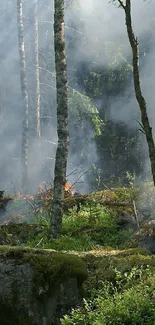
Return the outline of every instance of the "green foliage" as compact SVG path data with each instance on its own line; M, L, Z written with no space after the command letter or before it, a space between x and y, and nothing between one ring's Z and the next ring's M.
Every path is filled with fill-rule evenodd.
M155 276L153 272L147 270L147 275L141 270L134 267L129 273L122 274L118 272L116 279L116 287L108 283L102 283L102 288L96 291L96 295L91 297L89 301L84 300L84 306L85 307L73 310L70 316L65 315L61 322L62 325L107 325L111 324L114 325L119 324L130 325L151 325L155 323L155 302L154 298L155 282Z
M91 201L91 203L87 201L84 207L76 214L76 208L74 208L70 211L68 215L64 215L63 219L62 230L62 236L54 241L50 241L47 237L47 233L40 233L36 236L31 238L28 243L28 246L33 247L37 246L38 247L49 248L59 250L71 250L88 251L100 246L108 246L116 248L125 243L130 241L132 234L131 230L120 229L117 224L117 213L112 209L108 209L99 204L95 202ZM117 193L118 197L122 195L122 192Z
M68 90L69 94L69 98L68 101L71 118L72 122L74 121L78 124L78 128L79 127L85 128L83 121L87 121L85 122L91 121L94 131L94 136L99 136L101 133L101 121L98 110L97 109L90 98L87 96L74 89L70 88ZM86 131L88 131L87 128L86 126Z
M60 251L64 250L67 251L88 251L94 248L95 248L95 242L93 242L89 236L71 236L67 235L69 236L62 236L58 239L53 241L49 241L45 240L44 243L41 243L40 246L46 248L54 249ZM28 244L32 247L34 242L32 242Z

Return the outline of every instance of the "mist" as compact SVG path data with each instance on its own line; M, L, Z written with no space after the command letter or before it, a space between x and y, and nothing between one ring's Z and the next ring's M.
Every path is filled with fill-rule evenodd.
M82 27L82 31L87 39L86 47L77 42L76 51L76 55L83 61L87 62L88 65L93 62L94 66L104 67L106 72L109 66L109 62L113 60L116 67L119 66L121 67L125 60L132 65L132 53L127 34L125 22L125 14L123 9L117 8L116 4L112 4L107 1L97 0L99 1L87 0L85 1L79 0L79 12L74 12L74 21L79 22ZM143 94L146 100L148 113L152 130L155 135L154 93L155 89L154 79L155 71L154 59L155 55L155 45L153 32L155 23L154 17L155 3L154 1L149 1L137 0L132 2L132 20L134 32L139 41L140 61L140 78ZM137 122L141 122L140 110L135 97L135 93L133 85L133 79L131 78L127 86L126 92L122 99L119 95L109 98L110 118L117 123L124 122L132 129L139 130L140 126ZM148 155L148 149L145 137L141 132L141 150L143 155L144 175L141 177L148 177L151 179L150 163ZM103 102L107 100L103 90L103 98L95 102L99 110L101 110L103 106ZM124 56L117 57L115 56L119 48ZM110 45L108 49L104 45L107 41ZM99 55L95 57L94 53L99 53ZM96 39L101 40L96 43ZM77 17L81 17L78 21ZM124 99L128 96L128 100Z
M35 192L40 182L45 181L52 185L54 174L54 162L57 142L56 125L56 102L54 54L53 39L53 2L47 0L40 6L39 17L39 48L40 70L41 104L41 131L42 135L41 144L42 155L40 156L34 134L35 118L35 72L33 10L33 4L32 0L25 0L23 4L25 48L29 101L29 126L30 130L29 149L29 169L30 191ZM92 61L95 67L109 67L109 60L113 58L116 49L120 46L124 56L131 64L132 60L130 45L128 41L125 23L124 11L111 4L106 0L79 0L74 9L74 5L70 6L66 0L65 14L66 51L68 70L68 85L85 94L83 87L75 80L76 75L75 71L79 69L82 61L89 65ZM0 59L0 133L1 137L0 144L1 153L0 166L1 171L0 188L12 191L13 186L20 191L21 178L21 141L23 109L20 82L20 73L18 43L18 34L16 1L2 1L0 12L0 46L1 50ZM95 141L93 139L93 130L90 123L86 124L85 128L76 132L70 117L70 143L71 147L68 160L67 177L71 183L75 183L80 174L84 174L77 185L79 191L84 192L91 190L85 173L94 164L98 161ZM154 64L155 46L152 41L151 47L143 53L140 63L140 72L142 87L146 99L153 130L155 119L153 100L154 88ZM137 128L137 122L140 118L139 109L135 99L132 79L127 90L131 94L128 103L118 96L110 100L110 113L113 120L118 122L123 121L133 127ZM134 30L140 41L146 41L151 32L155 5L153 1L145 3L141 0L135 0L133 4L132 12ZM123 64L122 57L115 59L116 66ZM81 33L87 41L81 47ZM113 42L112 47L105 48L105 42ZM143 137L143 149L145 154L147 148ZM101 103L97 102L93 103L100 109ZM44 115L45 110L49 112L47 119ZM74 46L70 45L74 39ZM86 152L88 159L84 159ZM96 43L96 39L101 40ZM103 90L103 100L105 95ZM146 168L148 164L145 160ZM96 56L97 51L100 55Z

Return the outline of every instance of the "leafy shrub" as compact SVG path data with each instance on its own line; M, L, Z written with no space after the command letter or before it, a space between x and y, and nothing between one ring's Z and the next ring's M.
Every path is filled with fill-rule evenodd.
M102 289L98 290L98 294L95 298L88 301L84 300L84 307L78 309L72 310L70 317L66 315L61 321L61 325L118 325L122 324L127 325L150 325L155 324L155 301L154 297L155 283L155 275L150 271L149 275L147 274L148 279L144 281L145 280L141 277L142 273L138 271L140 270L134 268L126 278L126 282L130 285L128 289L123 290L122 284L124 275L121 277L118 273L118 283L121 284L121 290L117 290L119 289L106 284L105 283ZM138 275L139 283L131 287L132 283L131 280L135 280Z

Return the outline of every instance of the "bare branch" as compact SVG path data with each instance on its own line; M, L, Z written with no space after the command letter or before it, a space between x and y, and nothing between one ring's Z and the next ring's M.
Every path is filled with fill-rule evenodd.
M122 0L118 0L118 1L123 9L124 9L125 11L126 7L123 3Z

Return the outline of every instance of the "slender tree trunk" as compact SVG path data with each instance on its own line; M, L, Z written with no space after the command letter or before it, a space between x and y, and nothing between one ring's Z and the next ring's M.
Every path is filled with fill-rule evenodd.
M35 101L36 113L36 136L39 137L40 137L41 133L40 124L40 84L39 67L39 54L38 37L38 0L34 0L34 23L35 41L35 64L36 82L36 97Z
M135 93L138 104L140 109L141 115L141 119L144 133L145 133L149 151L149 156L151 164L151 167L154 185L155 185L155 145L152 132L152 128L151 128L147 112L147 107L145 99L143 96L141 88L139 70L139 55L138 42L137 38L136 38L132 27L131 10L131 0L126 0L126 4L123 3L123 1L119 0L118 1L125 12L125 21L126 19L127 32L132 51L133 57L133 74Z
M17 0L17 9L18 29L19 50L20 62L20 73L21 87L23 102L23 108L24 108L23 112L24 116L23 118L22 137L22 153L21 157L22 169L22 187L25 192L27 190L28 182L28 92L27 88L26 69L25 53L24 38L23 15L22 8L22 0Z
M69 146L68 125L68 114L67 91L67 70L65 52L65 47L64 24L64 0L55 0L54 7L55 12L54 15L54 34L55 56L56 79L57 103L57 124L58 144L56 153L55 166L54 184L53 199L51 215L50 228L50 234L53 239L58 237L61 230L63 209L64 186L66 178L66 174L68 151Z

